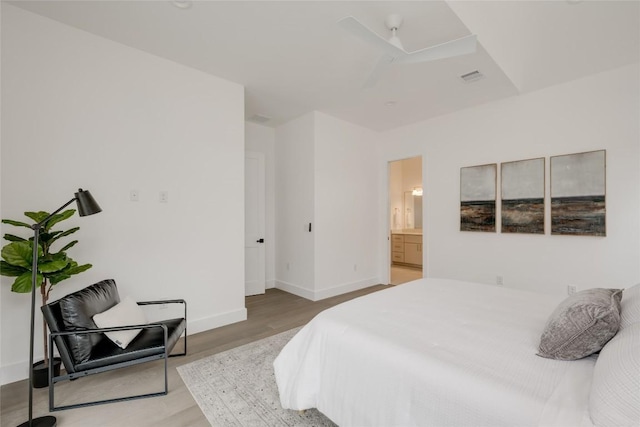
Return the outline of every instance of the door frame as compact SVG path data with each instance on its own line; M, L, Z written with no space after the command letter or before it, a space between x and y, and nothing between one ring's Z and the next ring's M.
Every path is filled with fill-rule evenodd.
M422 273L423 277L428 277L428 273L429 263L427 262L428 254L426 241L427 231L426 229L428 213L425 208L428 195L428 191L425 183L426 157L421 154L410 155L388 160L386 162L386 171L384 185L385 228L386 233L385 240L385 253L383 257L384 263L382 270L382 277L386 277L386 283L391 284L391 210L390 183L391 163L394 162L420 157L421 159L421 183L423 191L422 204L422 222L423 226L422 243Z

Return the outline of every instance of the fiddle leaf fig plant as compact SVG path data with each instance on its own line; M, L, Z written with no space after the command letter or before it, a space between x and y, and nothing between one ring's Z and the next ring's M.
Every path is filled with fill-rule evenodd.
M36 278L36 282L40 289L42 305L47 304L51 291L55 285L75 275L83 272L91 268L91 264L80 265L67 255L66 251L77 244L77 239L67 243L55 252L52 247L57 241L78 231L79 227L71 228L65 231L52 231L52 227L74 215L76 209L70 209L52 216L39 230L38 259ZM15 277L10 290L17 293L30 293L32 289L33 236L26 238L7 233L3 236L9 243L1 249L0 272L1 276ZM36 224L46 219L50 213L43 211L37 212L25 212L24 214ZM7 219L3 219L2 223L18 227L28 228L33 235L32 225L24 222ZM43 319L45 365L48 365L47 330Z

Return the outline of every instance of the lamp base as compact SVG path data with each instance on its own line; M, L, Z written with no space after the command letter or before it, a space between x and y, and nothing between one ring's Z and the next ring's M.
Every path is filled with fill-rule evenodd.
M55 427L57 424L57 419L53 416L42 416L44 417L33 418L31 425L28 420L17 427Z

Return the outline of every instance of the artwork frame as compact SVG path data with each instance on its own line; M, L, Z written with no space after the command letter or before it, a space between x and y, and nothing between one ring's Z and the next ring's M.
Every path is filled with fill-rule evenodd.
M555 156L550 157L551 201L551 235L560 235L606 236L606 149L572 154Z
M496 206L497 184L497 163L465 167L460 168L460 231L469 231L492 232L496 232Z
M541 234L545 234L545 157L535 158L501 163L501 233Z

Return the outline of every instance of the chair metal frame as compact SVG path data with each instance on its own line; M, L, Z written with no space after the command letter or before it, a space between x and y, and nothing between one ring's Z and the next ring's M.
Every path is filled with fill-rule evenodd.
M187 305L185 300L181 299L173 300L149 301L137 302L138 305L179 304L184 304L184 316L185 324L183 353L168 354L167 348L168 330L166 325L157 323L106 328L100 328L77 331L51 332L49 336L49 360L53 360L55 338L73 335L100 333L138 329L163 328L163 342L164 352L162 353L105 366L54 376L53 363L49 364L48 376L49 380L49 408L50 412L91 406L159 396L168 394L168 357L183 356L187 354ZM61 406L55 406L55 384L67 380L73 380L91 375L110 371L139 364L164 359L164 390L157 392L140 394L131 396L107 399Z

